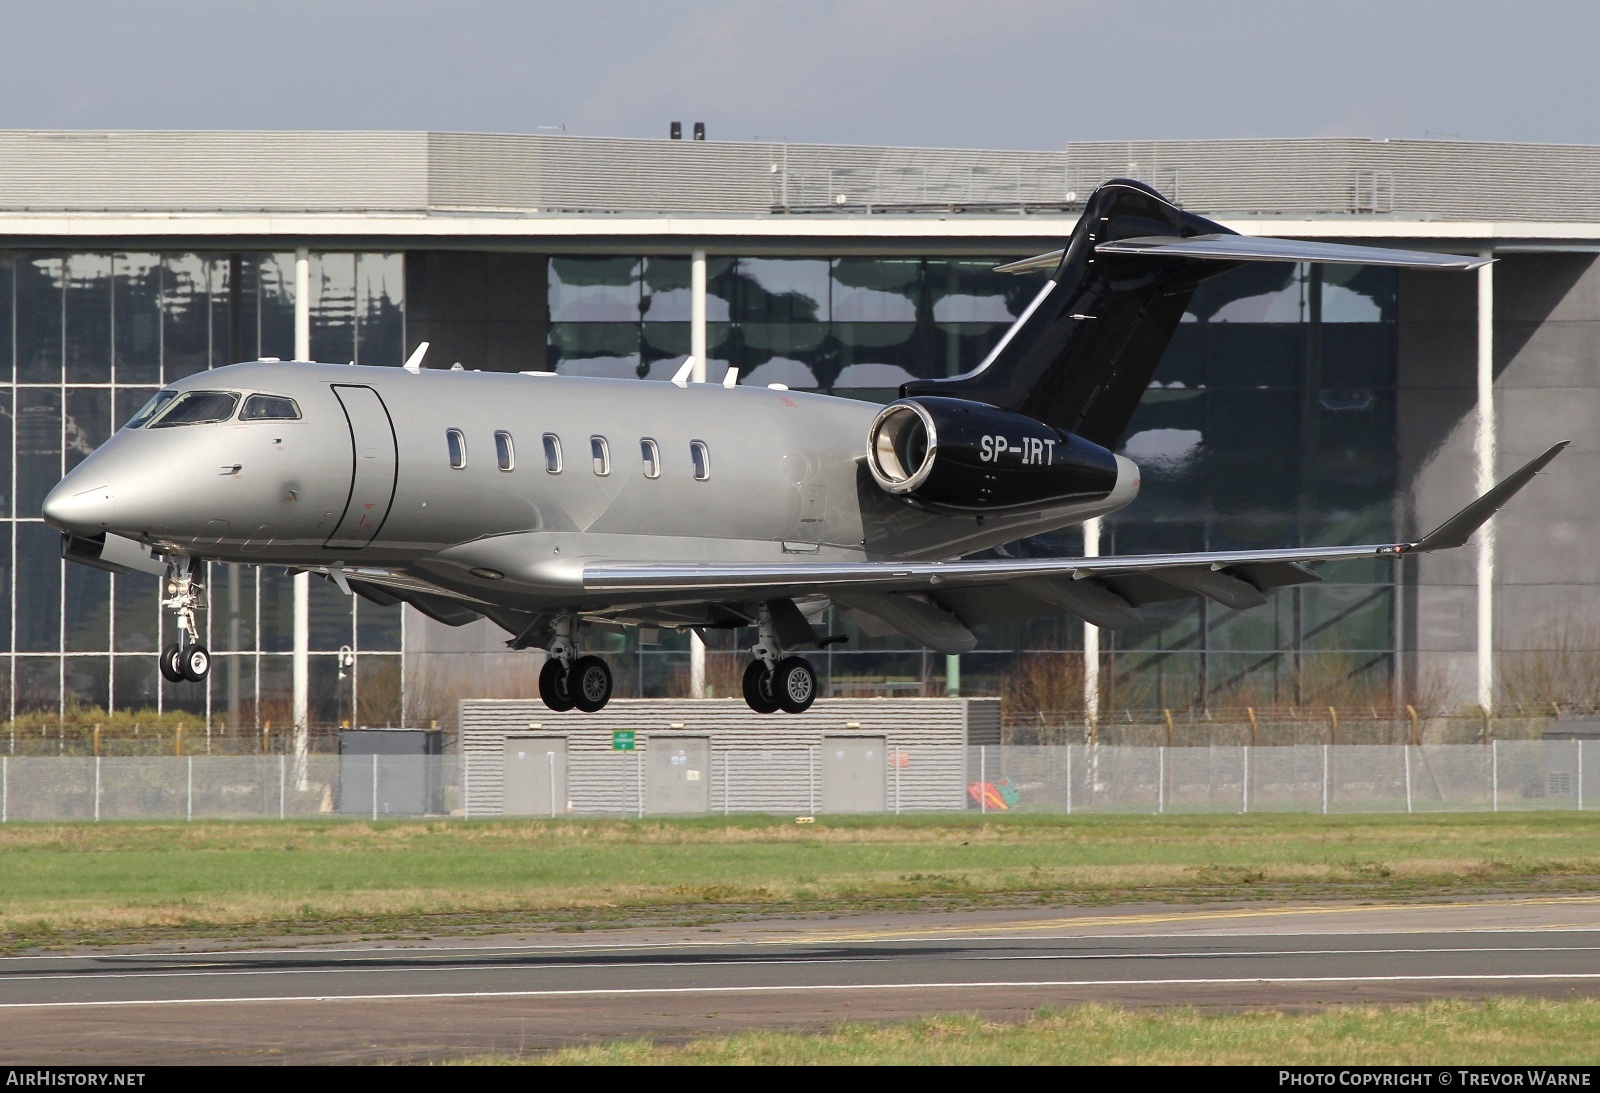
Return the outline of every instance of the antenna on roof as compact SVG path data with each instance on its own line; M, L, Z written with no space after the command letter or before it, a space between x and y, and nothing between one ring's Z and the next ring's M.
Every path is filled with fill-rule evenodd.
M686 388L690 378L695 369L696 360L693 356L686 358L671 380L673 384L681 388Z
M414 373L420 373L423 359L428 350L430 343L422 340L403 365L404 369Z

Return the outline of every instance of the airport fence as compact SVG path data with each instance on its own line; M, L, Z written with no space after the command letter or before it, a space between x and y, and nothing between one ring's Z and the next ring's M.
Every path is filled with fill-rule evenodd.
M692 777L705 794L659 792L647 780L689 776L670 763L651 767L640 753L571 755L558 790L551 772L549 815L591 816L825 811L830 799L857 802L848 810L891 813L966 810L979 813L1148 814L1286 812L1335 814L1594 809L1600 800L1600 750L1579 741L1498 741L1485 745L1358 745L1143 747L1101 745L892 748L870 768L841 771L815 757L797 767L785 750L722 749L711 752L710 770ZM0 758L0 822L43 821L467 817L460 756L309 756L299 765L291 755L244 756ZM625 781L593 777L607 763L626 766ZM829 777L850 778L850 793L830 792ZM637 793L616 790L637 779Z

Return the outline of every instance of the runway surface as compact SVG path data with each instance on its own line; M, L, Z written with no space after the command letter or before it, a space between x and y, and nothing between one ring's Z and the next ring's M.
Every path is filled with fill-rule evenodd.
M752 1027L822 1028L843 1019L894 1020L941 1012L976 1012L999 1019L1020 1019L1039 1007L1094 1000L1129 1004L1299 1008L1351 1001L1397 1002L1439 997L1600 995L1600 896L1401 905L1150 907L1052 913L994 912L758 922L731 926L411 943L349 943L226 951L126 950L0 958L0 1063L342 1062L423 1060L487 1052L518 1052L593 1039L646 1036L663 1041Z

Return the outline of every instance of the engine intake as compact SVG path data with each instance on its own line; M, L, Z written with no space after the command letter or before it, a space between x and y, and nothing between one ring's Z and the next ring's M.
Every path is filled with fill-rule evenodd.
M868 466L878 485L889 493L903 496L927 508L960 512L990 512L1103 499L1117 486L1118 460L1111 452L1080 437L1024 415L961 399L926 396L892 402L874 419L868 434Z

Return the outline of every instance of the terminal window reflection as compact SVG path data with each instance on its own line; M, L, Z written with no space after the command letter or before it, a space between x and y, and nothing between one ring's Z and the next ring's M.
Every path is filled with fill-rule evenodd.
M287 578L263 579L247 566L210 566L211 610L201 618L217 660L207 688L161 682L152 654L176 635L159 609L156 577L112 575L61 561L58 534L42 522L38 508L49 488L173 380L255 356L293 357L293 255L289 253L0 251L0 713L59 708L64 703L109 707L187 709L220 725L285 718L289 696L286 645L278 646L261 619L290 621L291 585ZM404 359L404 263L402 254L337 252L311 255L313 355L323 359L397 365ZM365 661L399 660L401 611L316 592L313 597L314 660L334 663L342 645L359 653L357 673L370 684L360 706L373 710L398 691ZM340 685L332 670L322 720L355 716L349 680Z
M286 717L292 583L282 571L213 566L208 642L219 657L208 689L164 685L149 654L176 637L157 609L155 579L67 573L37 506L57 479L171 380L256 355L293 357L293 254L282 252L224 253L0 251L0 657L3 709L53 708L66 701L175 707L259 722ZM1101 549L1120 552L1388 539L1393 534L1396 275L1382 269L1258 264L1244 267L1201 286L1122 446L1144 469L1145 492L1132 508L1107 521ZM974 368L1035 295L1042 278L995 274L998 257L710 257L707 261L709 380L736 366L741 380L885 401L906 378L955 374ZM1110 654L1111 700L1146 705L1213 701L1247 687L1292 696L1296 679L1318 670L1374 679L1389 672L1393 656L1393 571L1386 566L1323 566L1326 583L1278 593L1266 607L1236 614L1196 600L1153 607L1151 625L1101 637ZM550 260L548 354L555 368L567 373L669 379L689 352L690 262L677 256L560 257ZM344 252L312 255L313 356L397 366L404 357L404 259L399 255ZM400 610L352 601L314 582L314 656L332 696L316 716L335 720L382 698L398 692L387 672L400 646ZM941 675L943 661L900 638L864 635L838 613L826 625L853 638L818 661L836 694L900 679L909 687ZM1067 619L980 627L980 649L963 660L966 689L996 691L1022 649L1078 649L1082 628ZM684 652L669 641L638 653L637 687L660 694ZM1079 532L1071 529L1010 545L1012 554L1071 554L1082 548ZM364 659L341 680L336 652L348 644Z
M972 368L1036 293L1043 275L1020 278L992 272L1003 259L716 257L707 258L708 381L718 382L730 366L739 368L741 384L772 383L881 401L908 379L957 373ZM689 353L690 263L687 258L573 256L552 258L549 269L549 358L555 370L568 374L669 379Z
M1134 506L1107 520L1101 549L1120 553L1380 541L1393 535L1396 275L1368 267L1250 264L1201 285L1128 431L1121 450L1144 468L1144 491ZM740 368L740 383L772 383L886 402L906 379L957 374L974 368L1037 293L1044 274L1021 278L993 272L1001 258L712 258L708 259L708 378L715 383L728 365ZM1110 654L1111 700L1136 705L1218 703L1248 691L1291 702L1298 683L1322 670L1377 681L1392 672L1394 591L1392 567L1326 566L1324 584L1280 592L1264 608L1234 613L1195 599L1151 606L1152 624L1101 637ZM654 258L562 258L551 261L550 358L559 372L670 378L689 351L689 260ZM852 633L852 642L818 659L834 693L851 693L853 679L921 685L941 664L900 638L863 635L836 613L829 625ZM964 658L966 685L995 691L1020 649L1065 650L1081 646L1081 626L1060 619L981 627L979 651ZM1069 529L1012 545L1012 553L1059 555L1081 550L1081 532ZM640 652L640 679L666 680L668 672L646 667L646 658L682 656L664 645L661 652Z

